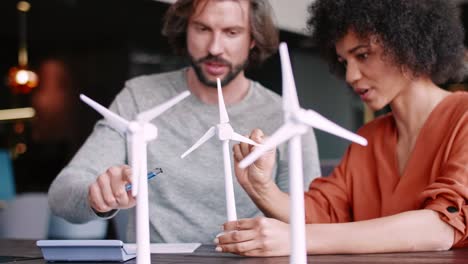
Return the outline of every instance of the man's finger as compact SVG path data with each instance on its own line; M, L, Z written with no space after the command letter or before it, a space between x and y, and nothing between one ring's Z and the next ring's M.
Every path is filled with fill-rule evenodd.
M123 175L122 179L127 183L131 183L132 181L132 171L131 167L130 167L126 165L125 166L122 171L122 175Z
M91 207L95 210L99 212L107 212L111 210L106 204L103 199L102 196L99 185L98 185L96 181L95 183L91 184L88 191L89 202Z
M97 183L98 183L104 203L108 206L113 209L117 207L117 202L113 194L113 192L111 186L110 180L109 178L113 176L110 176L106 171L106 173L98 177Z

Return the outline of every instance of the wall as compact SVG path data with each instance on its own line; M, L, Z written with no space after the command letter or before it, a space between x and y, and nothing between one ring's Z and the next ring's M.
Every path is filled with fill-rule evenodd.
M347 87L345 83L329 73L328 66L313 53L299 50L294 50L291 57L300 102L303 108L312 109L318 112L327 118L349 130L355 131L362 124L361 113L362 112L360 100L354 94L351 89ZM317 137L321 159L340 159L346 148L349 144L349 142L335 136L316 130Z

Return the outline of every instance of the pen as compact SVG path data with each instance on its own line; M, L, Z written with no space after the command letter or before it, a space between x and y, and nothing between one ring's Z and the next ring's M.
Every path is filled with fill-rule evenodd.
M160 168L156 168L148 172L147 177L148 180L156 176L161 173L163 173L163 170ZM132 188L132 184L128 184L125 186L126 190L126 191L130 191Z

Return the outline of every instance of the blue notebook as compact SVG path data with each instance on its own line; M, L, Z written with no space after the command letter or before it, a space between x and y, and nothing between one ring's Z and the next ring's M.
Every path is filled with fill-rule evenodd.
M136 257L136 252L129 252L125 249L123 241L117 240L40 240L35 243L41 249L43 256L46 261L91 261L95 262L97 261L101 262L105 261L114 262L123 262Z

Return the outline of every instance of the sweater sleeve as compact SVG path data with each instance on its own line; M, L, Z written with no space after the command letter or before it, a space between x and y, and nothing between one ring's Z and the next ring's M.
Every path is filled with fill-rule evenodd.
M446 154L445 161L440 174L434 183L427 187L421 196L421 200L425 201L424 206L427 209L431 209L439 213L441 219L454 228L455 232L454 247L462 247L468 245L468 186L468 112L463 115L458 123L455 130L449 137L448 143L450 146Z
M115 214L104 215L98 216L91 208L88 201L88 191L89 185L93 183L99 175L112 166L121 165L126 163L126 145L125 136L111 127L105 119L101 119L96 124L92 133L71 161L59 174L54 180L49 189L48 197L50 206L52 213L74 223L84 223L100 217L107 218L111 217ZM112 104L110 109L127 119L129 117L124 115L121 110L130 111L133 105L128 105L129 99L128 89L124 89Z
M306 222L309 223L330 223L347 222L351 221L351 214L350 197L347 190L348 183L346 178L347 164L351 150L350 146L348 150L340 163L333 171L330 176L315 179L310 185L309 189L304 195Z

